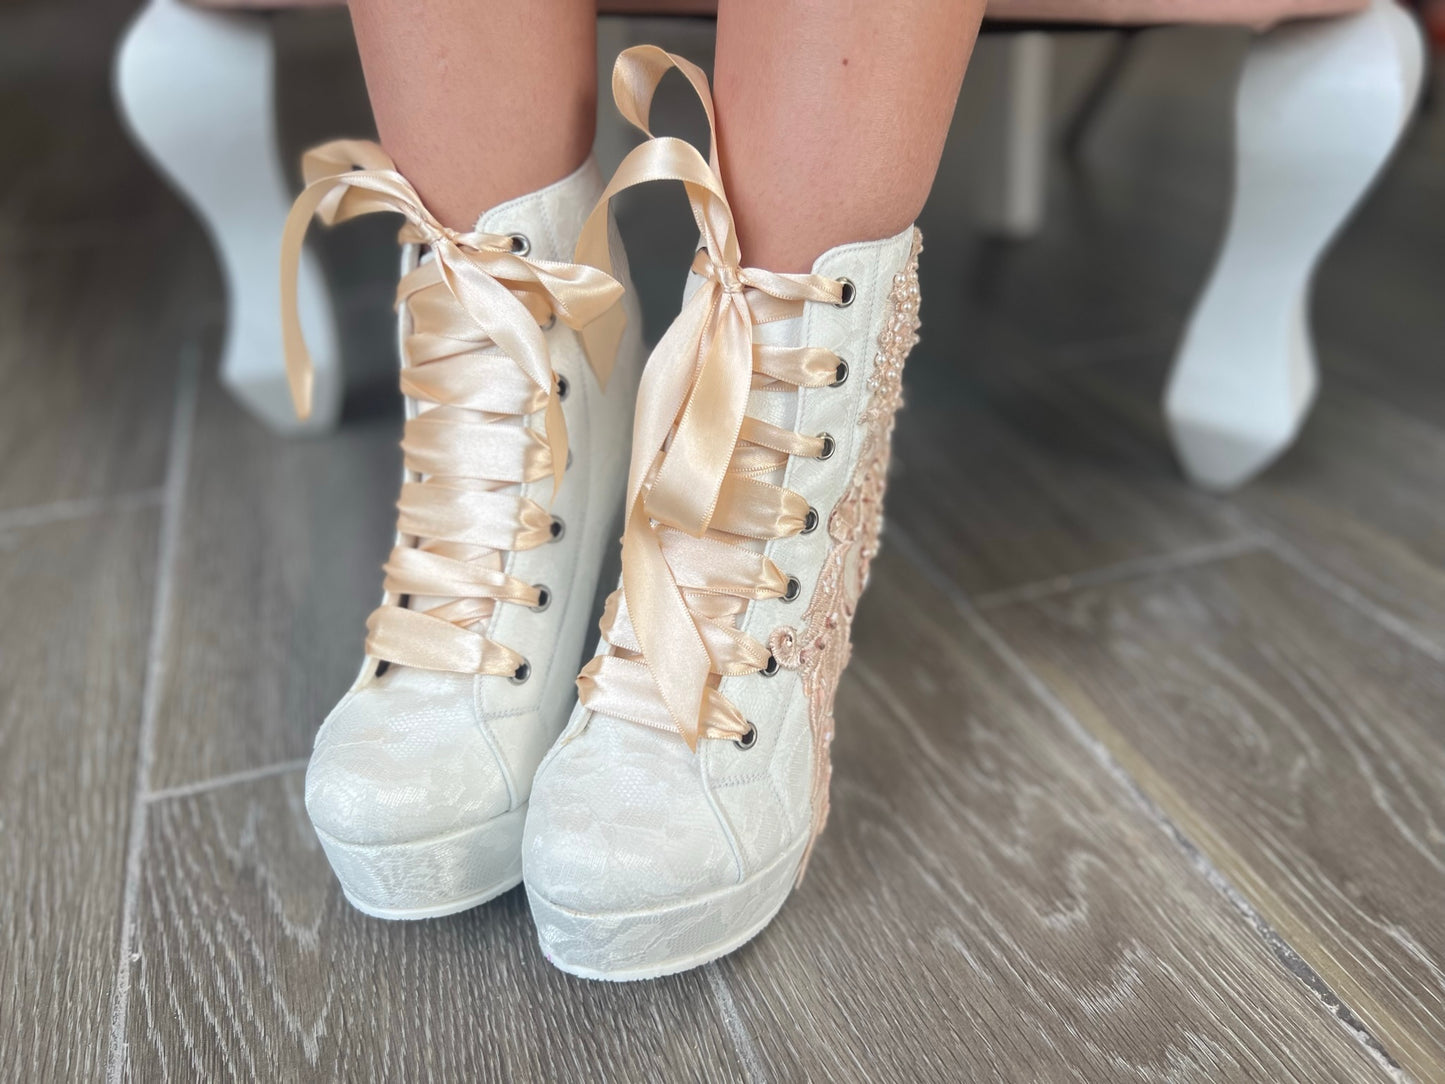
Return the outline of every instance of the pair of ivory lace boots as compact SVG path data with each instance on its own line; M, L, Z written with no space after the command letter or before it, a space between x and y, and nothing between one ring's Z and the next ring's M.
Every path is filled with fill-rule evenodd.
M287 223L284 297L294 298L294 263L313 213L327 223L382 210L406 216L399 308L405 468L395 546L385 567L384 601L369 619L363 672L320 729L305 781L307 810L348 899L366 914L389 918L435 917L475 906L524 881L544 953L565 972L598 979L640 979L695 967L741 946L774 916L800 875L826 816L835 689L849 653L850 622L875 549L901 370L917 332L917 231L829 250L807 275L744 268L717 165L678 139L652 137L629 156L605 190L592 161L562 181L484 213L472 234L444 229L374 143L329 143L306 156L307 187ZM680 313L643 368L637 313L607 209L617 191L658 178L684 181L702 236ZM713 114L705 75L689 62L650 46L622 54L613 79L619 109L645 133L655 84L675 66ZM622 582L605 603L600 645L579 676L598 579L621 523ZM289 377L304 412L310 369L292 302L286 303Z

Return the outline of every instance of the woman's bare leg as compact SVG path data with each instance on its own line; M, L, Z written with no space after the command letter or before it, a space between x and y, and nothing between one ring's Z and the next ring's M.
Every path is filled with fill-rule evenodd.
M593 144L596 110L596 0L350 0L350 10L381 142L436 216L452 228L471 230L480 214L501 202L538 189L569 174L585 160Z
M982 14L983 0L720 0L715 78L722 167L746 263L776 271L808 271L816 256L841 243L892 236L917 218L933 182L958 93Z

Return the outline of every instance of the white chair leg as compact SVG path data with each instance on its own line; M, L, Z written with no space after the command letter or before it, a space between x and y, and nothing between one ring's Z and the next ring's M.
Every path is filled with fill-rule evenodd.
M1233 206L1221 254L1192 315L1165 392L1164 409L1177 454L1189 479L1204 488L1223 492L1238 487L1269 465L1295 438L1317 391L1318 373L1308 323L1309 286L1318 260L1392 152L1416 101L1423 65L1422 39L1414 20L1393 0L1373 0L1370 7L1353 16L1281 26L1257 38L1246 60L1236 99L1236 162Z
M284 372L279 313L279 242L290 199L279 158L274 108L272 37L263 17L204 11L177 0L149 0L124 34L115 60L114 83L119 109L134 138L200 216L218 252L227 291L227 332L221 366L222 381L251 413L274 430L288 433L329 430L337 422L342 391L336 331L326 285L313 255L305 254L299 279L300 313L316 363L314 410L308 423L298 422L291 407Z
M1001 63L989 66L990 86L988 107L971 137L972 152L982 171L977 177L973 204L976 221L983 232L1019 241L1037 233L1043 223L1046 200L1051 130L1050 94L1054 44L1050 35L1039 30L1001 34Z

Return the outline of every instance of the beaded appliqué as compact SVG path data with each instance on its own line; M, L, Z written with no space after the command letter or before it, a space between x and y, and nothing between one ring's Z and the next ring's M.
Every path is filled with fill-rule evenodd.
M834 733L834 701L839 680L851 654L850 627L878 545L894 420L901 401L901 379L905 360L918 339L919 315L918 259L922 236L915 228L910 254L904 270L895 275L889 297L889 313L879 337L877 351L868 382L869 396L859 421L862 432L859 456L850 485L829 516L828 528L832 543L800 627L780 627L770 636L769 647L781 666L799 670L813 735L812 833L798 875L800 881L814 842L826 823L831 770L830 749Z

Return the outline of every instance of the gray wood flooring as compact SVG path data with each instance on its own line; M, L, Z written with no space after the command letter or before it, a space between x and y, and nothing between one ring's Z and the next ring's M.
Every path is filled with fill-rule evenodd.
M1333 1081L1445 1080L1445 365L1445 110L1427 115L1320 273L1316 317L1325 376L1322 398L1297 447L1255 485L1227 500L1189 490L1171 460L1156 407L1167 360L1215 245L1226 199L1229 85L1246 39L1229 31L1148 34L1076 161L1056 161L1046 230L1025 245L981 239L957 204L969 170L968 123L959 123L925 219L923 341L911 363L887 531L839 704L832 814L802 887L762 937L714 966L653 984L587 984L555 972L538 953L520 892L446 921L386 925L350 910L332 881L301 804L302 765L319 718L350 681L390 533L399 426L390 368L391 226L367 223L320 241L345 316L349 388L345 425L324 441L278 442L241 414L214 379L223 313L219 279L200 229L130 147L109 110L104 64L126 8L24 0L0 13L0 655L0 1080ZM287 144L366 130L365 98L343 17L277 20ZM623 213L651 330L664 325L687 257L681 205L657 213L633 199ZM1086 76L1097 42L1071 39L1061 51L1062 85Z

